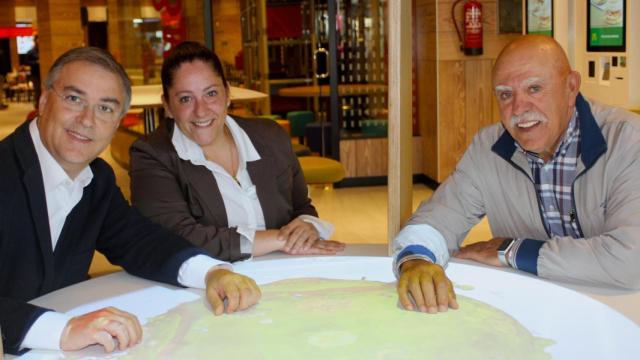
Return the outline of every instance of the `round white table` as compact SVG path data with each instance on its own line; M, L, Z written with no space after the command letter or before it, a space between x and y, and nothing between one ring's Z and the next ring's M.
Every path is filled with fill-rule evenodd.
M562 284L545 280L510 269L499 269L465 261L453 260L446 271L454 283L468 286L456 290L458 294L486 303L510 315L536 336L553 339L554 344L545 349L555 358L566 358L595 359L600 358L635 359L640 352L640 292ZM391 282L395 280L391 271L391 258L386 256L386 245L348 245L342 256L328 257L298 257L276 254L233 265L236 271L252 277L260 284L291 278L313 277ZM97 278L65 288L36 299L32 303L64 312L82 313L108 305L112 305L137 314L143 323L154 314L145 314L149 307L161 306L162 298L171 292L175 292L197 298L203 294L201 290L178 290L174 287L137 278L122 272ZM77 353L65 354L100 358L106 355L100 347L94 346ZM55 356L55 352L32 351L24 358L33 359L46 355ZM142 300L139 310L132 304L134 299ZM238 336L238 344L228 346L242 346L242 339Z

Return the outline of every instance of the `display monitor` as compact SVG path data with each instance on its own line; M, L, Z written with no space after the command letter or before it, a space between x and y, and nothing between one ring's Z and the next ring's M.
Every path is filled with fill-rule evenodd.
M33 48L34 44L33 36L17 36L16 39L17 46L17 50L18 54L22 55L27 54L28 51ZM33 25L30 23L18 23L17 22L16 27L30 27Z
M624 52L626 49L626 0L590 0L587 10L587 51L592 52Z
M553 12L553 0L528 0L526 3L527 12L526 13L526 30L527 34L541 34L553 37L553 23L554 19Z

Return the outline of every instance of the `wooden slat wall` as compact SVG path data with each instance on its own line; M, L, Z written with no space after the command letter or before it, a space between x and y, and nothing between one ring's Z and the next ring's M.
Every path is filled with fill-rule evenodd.
M483 8L483 56L467 56L459 50L459 41L450 14L454 0L416 0L416 32L418 47L418 85L420 132L423 139L423 173L438 182L444 181L453 170L477 131L487 125L499 120L496 104L492 94L491 77L492 64L503 47L519 34L497 34L497 1L491 0L481 1ZM460 24L462 20L462 3L457 7L457 18Z
M388 139L384 138L373 138L369 139L347 140L340 140L340 162L345 166L346 174L346 178L359 177L386 176L388 172ZM412 174L420 174L424 171L422 167L423 163L422 137L413 137L412 170Z
M242 39L241 16L240 1L213 1L212 6L214 17L213 32L214 30L214 45L215 51L223 63L234 64L236 55L242 50Z

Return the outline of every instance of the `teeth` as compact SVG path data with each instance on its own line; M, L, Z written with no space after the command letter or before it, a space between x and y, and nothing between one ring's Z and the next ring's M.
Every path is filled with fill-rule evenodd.
M75 132L71 131L67 132L72 136L78 139L83 141L87 141L91 140L91 139Z
M203 121L197 122L199 121L194 121L193 124L197 127L206 127L212 124L213 120L214 119L210 119L210 120Z
M529 128L539 123L539 121L530 121L526 122L518 123L517 126L521 128Z

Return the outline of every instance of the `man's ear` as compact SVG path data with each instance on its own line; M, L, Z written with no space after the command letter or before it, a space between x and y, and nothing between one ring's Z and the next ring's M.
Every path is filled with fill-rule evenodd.
M567 79L567 89L570 93L572 97L576 97L578 93L580 88L581 82L581 78L580 74L576 71L572 71L568 74Z
M45 89L43 89L39 99L38 100L38 109L43 109L46 104L48 95L49 94L49 90Z

